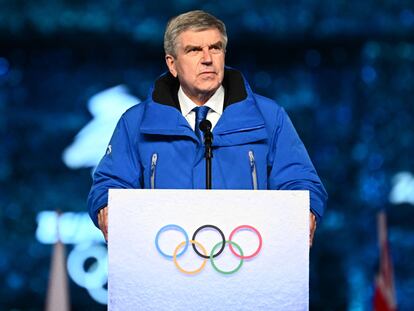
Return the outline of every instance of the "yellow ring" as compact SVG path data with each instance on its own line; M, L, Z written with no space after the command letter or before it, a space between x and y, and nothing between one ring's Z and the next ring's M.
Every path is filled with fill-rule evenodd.
M175 265L179 271L185 274L193 275L199 273L205 266L208 259L204 259L202 265L198 269L191 271L187 271L180 267L177 261L177 254L179 249L186 244L186 241L184 241L178 245L174 251L173 256L173 260ZM194 240L190 240L189 242L196 245L201 249L205 256L207 256L207 252L205 248L198 242Z

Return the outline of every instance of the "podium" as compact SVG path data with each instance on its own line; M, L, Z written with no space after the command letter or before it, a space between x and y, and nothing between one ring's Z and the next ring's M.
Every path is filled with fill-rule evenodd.
M189 190L126 190L114 189L109 191L108 289L108 310L121 310L279 310L308 310L309 288L309 191Z

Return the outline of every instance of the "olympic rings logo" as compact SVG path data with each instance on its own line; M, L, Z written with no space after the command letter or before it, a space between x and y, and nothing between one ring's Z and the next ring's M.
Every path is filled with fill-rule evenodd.
M155 245L158 252L164 257L168 259L173 260L174 264L179 271L185 274L193 275L202 271L206 265L208 259L210 261L213 268L218 272L226 275L236 273L242 267L244 260L253 258L261 251L262 245L262 237L259 231L251 225L242 225L237 227L231 232L228 240L226 240L223 232L216 226L207 224L199 227L194 233L190 241L186 231L181 226L174 224L164 225L157 233L155 240ZM235 234L242 230L249 230L254 232L258 236L259 244L257 248L253 253L245 255L241 247L237 243L233 241ZM176 230L183 234L185 240L177 245L172 255L166 253L159 247L159 239L162 233L170 230ZM191 244L194 251L199 257L203 258L203 261L200 267L191 271L183 269L179 264L177 259L187 251L189 244ZM215 229L220 235L222 240L213 246L210 254L208 254L204 246L197 241L196 237L199 232L207 228ZM229 271L225 271L219 268L214 260L224 251L226 243L228 245L231 252L235 256L241 260L235 269ZM198 250L200 249L202 253Z

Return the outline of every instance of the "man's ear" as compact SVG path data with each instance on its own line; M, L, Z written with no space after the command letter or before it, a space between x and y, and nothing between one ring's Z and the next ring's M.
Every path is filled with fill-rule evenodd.
M176 67L175 60L174 56L168 54L165 56L165 60L169 70L171 74L175 77L177 77L177 72Z

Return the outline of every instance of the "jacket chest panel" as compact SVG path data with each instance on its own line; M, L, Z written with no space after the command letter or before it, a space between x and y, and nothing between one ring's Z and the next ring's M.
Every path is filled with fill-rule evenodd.
M205 170L204 147L190 138L159 137L143 140L138 146L143 172L143 184L145 188L205 189ZM214 189L267 189L267 144L263 142L233 146L219 147L213 147L212 172L212 183Z

